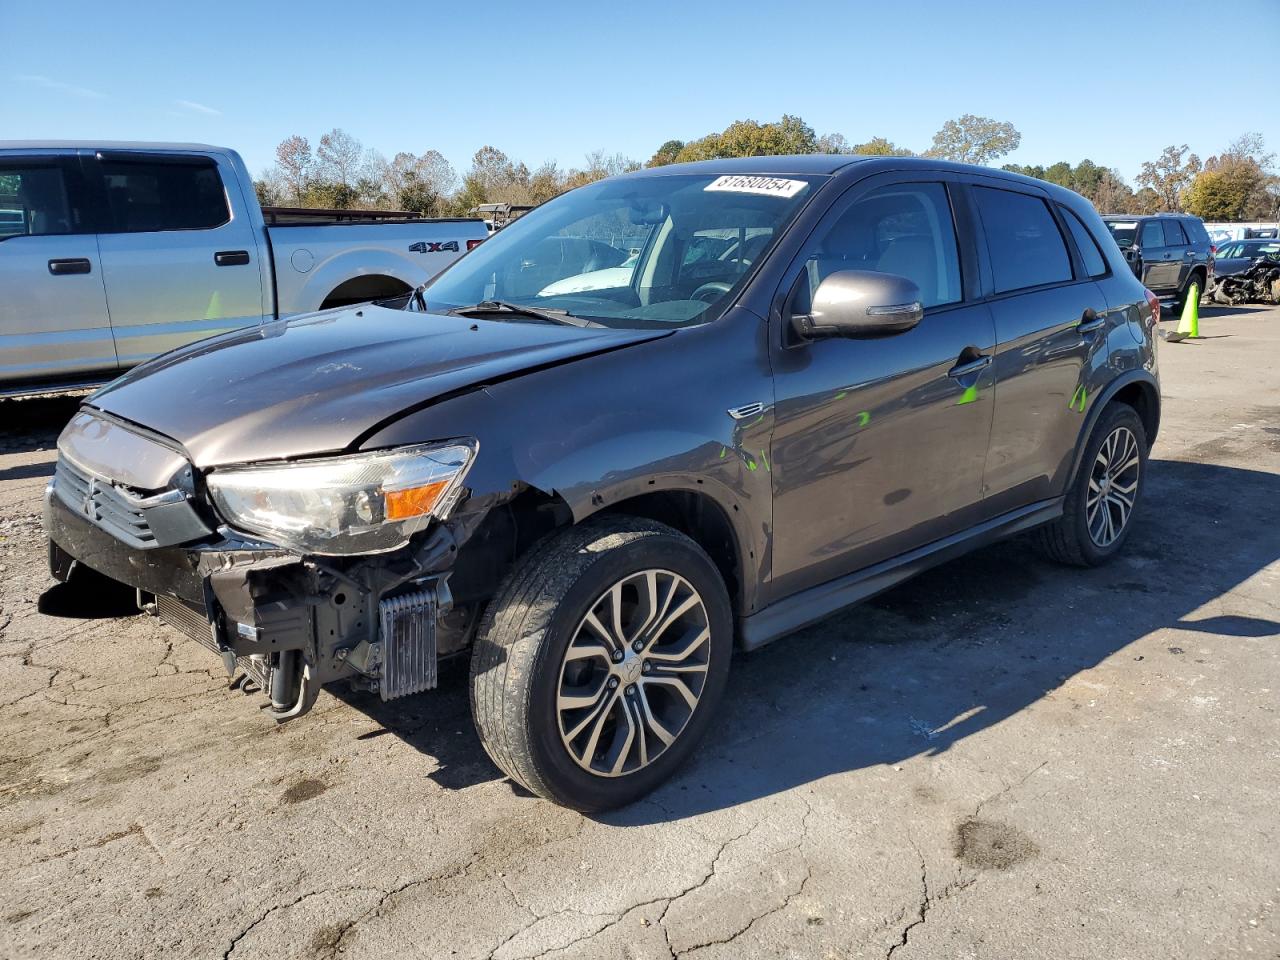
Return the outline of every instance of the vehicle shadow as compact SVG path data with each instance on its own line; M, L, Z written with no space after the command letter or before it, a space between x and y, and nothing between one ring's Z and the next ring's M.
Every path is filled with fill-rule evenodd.
M0 399L0 453L24 452L42 448L52 449L63 428L75 413L85 395L61 395L18 399ZM6 479L21 478L20 474Z
M749 655L736 656L721 712L692 761L648 801L598 817L620 827L676 819L743 803L838 773L943 753L955 743L1007 719L1154 630L1169 628L1186 637L1185 647L1222 646L1224 637L1280 636L1280 622L1237 614L1198 615L1200 608L1280 558L1280 539L1257 535L1257 517L1269 516L1280 497L1280 475L1212 464L1152 460L1143 510L1124 553L1107 567L1085 571L1042 561L1024 538L998 544L929 572L879 597ZM369 736L395 734L439 763L433 779L453 789L502 778L487 759L470 722L465 662L443 664L440 690L384 705L375 695L333 692L383 725ZM1198 500L1210 490L1216 502L1233 504L1212 522L1188 524L1181 505ZM1196 656L1171 643L1166 656Z

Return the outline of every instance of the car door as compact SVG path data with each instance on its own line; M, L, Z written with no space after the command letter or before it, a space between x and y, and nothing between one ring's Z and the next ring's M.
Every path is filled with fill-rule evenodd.
M1179 264L1173 260L1173 253L1166 248L1166 237L1161 221L1156 219L1149 219L1142 222L1138 239L1139 255L1141 259L1141 267L1140 278L1146 287L1156 293L1168 293L1176 290Z
M1066 238L1069 230L1041 190L1028 184L989 183L970 187L982 232L983 281L989 291L997 341L994 366L996 403L984 478L984 513L991 518L1059 495L1064 469L1071 459L1090 399L1089 390L1095 372L1106 366L1108 330L1116 323L1104 294Z
M233 169L218 158L195 154L148 153L133 151L103 151L88 161L109 221L99 239L108 306L120 365L126 368L185 343L263 321L263 294L254 229L246 217L232 213L245 208L243 196L230 203L227 191L240 189Z
M1161 221L1165 238L1166 259L1170 265L1170 275L1169 280L1174 289L1181 290L1189 277L1195 254L1191 241L1183 225L1172 217Z
M987 306L967 300L961 282L976 270L969 243L957 244L972 229L963 210L957 219L946 175L921 173L876 176L854 186L824 215L785 276L772 319L777 328L771 347L775 392L775 429L769 457L774 499L771 596L782 597L902 553L966 528L980 509L982 475L993 409L990 366L996 331ZM920 324L905 332L879 338L800 340L790 328L790 316L805 313L816 285L836 270L868 270L905 276L919 285L925 310Z
M117 362L110 326L95 228L75 156L0 154L0 385L43 379L95 376L115 371Z

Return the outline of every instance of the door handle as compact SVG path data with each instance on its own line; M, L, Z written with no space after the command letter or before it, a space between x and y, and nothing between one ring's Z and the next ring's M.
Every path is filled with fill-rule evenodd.
M56 276L80 274L89 274L91 270L91 262L86 258L65 258L63 259L52 259L48 261L48 269L51 274Z
M980 355L975 358L961 361L948 371L948 377L958 379L979 372L991 364L993 358L989 355ZM965 352L962 352L961 357L972 356L967 347Z
M244 250L235 250L231 251L219 251L214 254L214 260L216 265L220 266L247 265L250 261L249 252Z
M1100 316L1091 308L1087 308L1077 326L1078 333L1085 334L1093 332L1103 327L1106 322L1105 316Z
M1184 257L1190 258L1194 257L1194 251L1189 250L1184 253Z

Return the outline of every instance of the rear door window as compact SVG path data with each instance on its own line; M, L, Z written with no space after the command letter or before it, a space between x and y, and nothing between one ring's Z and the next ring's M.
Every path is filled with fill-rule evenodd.
M1166 246L1186 246L1189 242L1180 224L1176 220L1163 220L1163 229Z
M205 158L183 157L172 160L114 155L100 159L100 169L115 232L123 233L210 229L229 222L230 214L223 185L214 162Z
M1087 272L1090 277L1100 277L1107 273L1107 264L1095 239L1083 222L1068 208L1058 206L1063 218L1072 234L1085 266Z
M1047 203L1040 198L1007 190L976 186L973 191L982 221L991 262L995 291L1001 293L1073 279L1069 254L1063 237Z
M92 232L82 220L83 215L64 163L58 160L34 158L28 160L0 159L0 241L15 236L59 235Z
M1159 221L1149 220L1143 223L1140 235L1140 246L1146 250L1165 247L1165 236Z

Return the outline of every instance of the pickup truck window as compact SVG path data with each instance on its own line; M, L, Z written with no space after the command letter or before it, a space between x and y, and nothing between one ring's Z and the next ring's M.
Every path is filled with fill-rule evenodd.
M25 165L21 163L0 163L0 240L23 235L58 235L78 232L78 212L73 206L64 170L60 164L45 163Z
M726 309L756 263L765 257L774 240L812 194L821 177L728 177L660 174L605 181L575 190L542 206L499 231L481 247L436 278L424 293L430 311L441 312L494 299L541 310L560 311L611 327L646 328L699 324L715 319Z
M115 233L210 229L229 222L230 214L224 188L215 164L183 157L178 163L152 159L102 159L100 167Z
M1070 259L1063 237L1045 201L1037 197L1000 189L976 187L974 191L981 217L991 259L995 291L1001 293L1052 283L1068 281L1073 278Z

